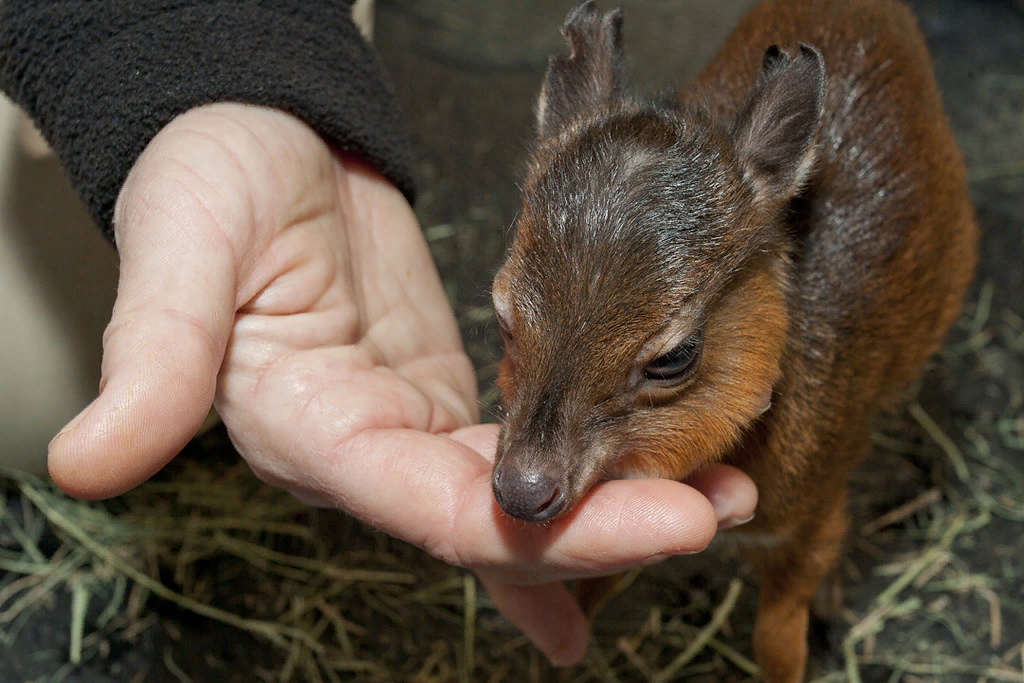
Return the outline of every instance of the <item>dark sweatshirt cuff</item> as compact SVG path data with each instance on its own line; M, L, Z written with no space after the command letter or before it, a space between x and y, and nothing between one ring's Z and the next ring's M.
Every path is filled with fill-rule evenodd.
M0 9L0 19L21 25L0 30L0 84L33 117L63 163L71 181L100 225L110 231L117 194L134 162L155 134L177 115L202 104L230 101L268 106L286 111L306 122L333 146L361 156L412 200L413 176L408 136L381 64L351 21L349 2L299 4L300 9L229 2L217 2L139 13L127 22L122 14L102 26L103 17L87 17L90 3L54 3L34 17L12 17Z

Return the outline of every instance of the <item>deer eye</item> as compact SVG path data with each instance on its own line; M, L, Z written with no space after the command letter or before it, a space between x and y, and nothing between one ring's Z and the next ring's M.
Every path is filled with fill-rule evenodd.
M644 368L643 373L646 379L663 383L678 383L692 375L699 364L700 354L702 346L702 338L699 333L692 336L667 353L656 358Z

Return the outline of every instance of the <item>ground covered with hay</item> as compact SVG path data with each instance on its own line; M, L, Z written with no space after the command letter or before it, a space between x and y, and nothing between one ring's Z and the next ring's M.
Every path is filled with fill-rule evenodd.
M112 502L87 504L70 500L39 479L12 476L2 487L0 527L0 681L298 681L521 682L541 679L545 664L525 639L497 614L474 579L339 513L308 510L286 495L262 485L236 457L222 430L197 439L159 478ZM877 422L874 454L853 480L851 548L843 565L846 604L839 621L814 626L810 679L819 683L1024 682L1024 298L1024 11L1008 0L915 0L970 174L983 240L979 274L958 326L905 410ZM497 10L488 2L381 0L376 37L402 98L421 156L418 210L478 370L485 413L495 415L494 366L499 348L487 291L519 202L515 184L530 136L531 109L548 53L562 49L556 29L570 2L544 3L510 0ZM594 625L595 643L573 681L755 681L749 638L758 584L751 570L725 546L629 575ZM661 85L695 72L747 1L664 3L636 0L627 4L626 44L640 78Z

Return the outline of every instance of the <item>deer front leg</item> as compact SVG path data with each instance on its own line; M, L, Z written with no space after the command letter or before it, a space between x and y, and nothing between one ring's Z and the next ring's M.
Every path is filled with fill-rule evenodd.
M757 551L754 558L760 566L761 590L754 636L755 659L766 683L799 683L804 680L807 655L807 633L810 607L820 583L832 572L838 560L847 526L845 495L838 495L830 509L824 510L780 546Z

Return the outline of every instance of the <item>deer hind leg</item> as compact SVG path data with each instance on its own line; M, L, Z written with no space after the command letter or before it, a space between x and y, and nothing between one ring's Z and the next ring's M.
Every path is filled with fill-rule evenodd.
M755 657L766 683L799 683L804 680L807 654L807 633L810 608L821 583L832 575L838 561L847 525L844 495L840 495L825 510L784 545L758 551L754 558L760 566L761 590L754 636Z

